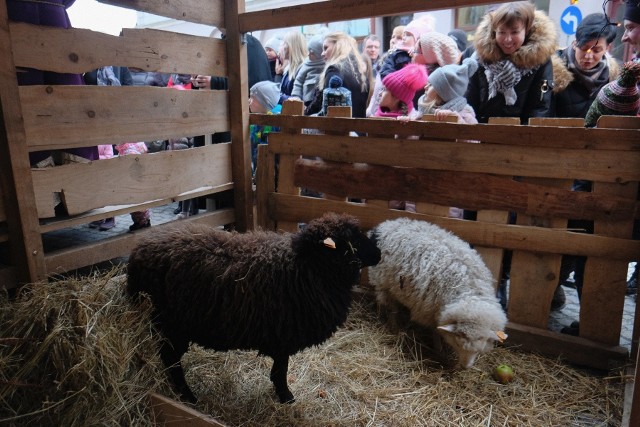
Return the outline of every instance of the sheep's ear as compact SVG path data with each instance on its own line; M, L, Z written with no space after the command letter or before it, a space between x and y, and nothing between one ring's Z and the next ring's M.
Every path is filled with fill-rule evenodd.
M502 343L506 340L508 336L505 332L501 331L495 331L495 336L496 334L497 340L501 343Z
M327 247L332 249L336 249L336 245L333 239L329 237L327 237L327 238L323 240L323 244Z
M449 324L447 325L442 325L437 327L438 330L448 333L455 333L456 326L454 325L456 324Z

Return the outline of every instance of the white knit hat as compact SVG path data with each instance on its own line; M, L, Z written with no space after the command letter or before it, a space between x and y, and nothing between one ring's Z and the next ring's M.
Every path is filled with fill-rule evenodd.
M432 63L427 59L435 57L438 65L441 66L458 63L461 55L456 43L452 38L444 34L433 31L422 35L419 41L420 48L419 53L423 58L425 63Z

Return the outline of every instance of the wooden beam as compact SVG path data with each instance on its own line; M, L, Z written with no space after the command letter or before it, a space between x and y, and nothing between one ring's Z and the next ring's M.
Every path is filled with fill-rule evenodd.
M206 0L208 1L196 0L163 1L153 0L97 0L101 3L108 4L138 11L146 12L179 20L225 28L224 19L224 0Z
M67 29L23 23L10 23L12 47L16 66L33 68L63 73L83 73L105 66L126 66L134 70L173 73L216 75L227 75L227 68L225 52L226 44L223 40L150 29L123 29L121 36L114 36L85 29Z
M596 154L591 150L578 150L542 147L509 146L446 141L406 140L364 137L348 137L328 135L289 135L281 133L270 136L268 145L271 152L301 156L317 156L327 160L339 162L356 162L438 170L489 173L511 176L520 176L571 179L578 177L595 181L612 182L640 181L640 151L628 152L622 157L618 151L608 150L598 150Z
M482 223L474 221L467 221L425 214L415 214L368 205L274 193L269 196L269 210L271 218L281 221L306 222L320 216L327 211L351 213L360 219L364 228L370 228L385 220L400 217L407 217L431 222L449 230L471 244L527 251L600 257L628 261L635 260L640 252L640 241L584 234L544 228L501 224Z
M118 144L125 141L151 141L229 131L228 92L211 90L183 91L169 88L121 86L21 86L19 96L29 151L51 149L83 147L101 144Z
M394 120L375 118L363 118L359 119L300 116L291 116L256 114L251 114L250 120L251 124L270 125L296 129L307 128L345 132L353 131L371 135L389 136L400 135L414 135L426 138L473 140L502 145L572 149L606 150L623 151L640 150L640 130L636 129L579 128L568 127L497 124L482 124L472 125L452 123L417 121L405 123ZM626 117L632 122L640 118Z
M168 426L203 427L226 427L225 425L213 418L183 404L160 394L156 393L150 393L149 398L154 421L154 425Z
M225 225L234 222L234 213L232 209L223 209L204 213L178 221L174 221L154 226L131 233L127 233L86 244L80 245L46 254L45 258L47 271L49 275L68 271L120 257L127 256L139 241L142 236L147 236L162 228L181 226L187 223L204 224L214 227Z
M133 156L124 156L87 163L83 163L33 170L33 179L39 215L43 217L50 217L53 210L53 193L60 193L69 215L76 215L93 209L116 204L135 204L153 200L171 198L183 193L203 187L212 188L232 183L230 143L209 145L204 147Z
M380 16L398 15L412 12L454 8L462 6L471 6L497 3L484 0L431 0L427 2L411 0L397 0L393 1L379 0L331 0L325 1L258 11L241 14L239 31L246 32L257 30L263 30L328 22L332 19L347 20Z
M351 195L358 198L387 200L394 199L433 203L438 205L455 206L471 210L489 209L498 210L510 210L528 215L570 218L619 220L640 217L640 203L632 199L607 195L596 195L586 192L577 192L546 185L516 181L509 177L457 171L444 171L415 168L400 168L389 166L335 162L326 162L322 160L297 159L293 179L297 186L309 188L319 192L329 192L344 197Z
M508 336L507 346L516 346L520 349L527 352L534 352L549 357L566 359L578 365L604 370L620 368L628 362L628 350L623 347L602 345L586 339L558 333L543 329L521 325L509 321L506 328Z

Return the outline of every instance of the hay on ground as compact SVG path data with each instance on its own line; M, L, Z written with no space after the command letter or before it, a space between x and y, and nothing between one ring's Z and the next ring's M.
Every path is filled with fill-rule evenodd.
M256 352L212 352L194 345L183 359L188 381L199 400L195 408L232 426L562 426L621 425L624 379L618 372L606 377L571 367L557 361L507 348L499 348L479 358L472 370L453 371L433 361L427 348L411 333L392 335L380 320L373 302L365 298L355 302L346 325L322 346L306 350L290 358L289 381L296 403L289 405L279 403L269 379L271 359L257 356ZM35 285L14 301L0 296L0 424L51 426L125 425L154 426L147 396L152 391L176 399L169 386L158 353L160 340L150 322L150 303L133 306L124 295L122 271L116 270L104 275ZM491 378L492 369L503 362L515 369L515 381L504 386Z
M103 275L79 279L75 278L46 283L30 285L12 302L5 293L0 299L0 425L76 426L105 425L152 426L147 393L153 390L173 397L158 355L159 336L153 332L150 322L150 303L133 307L124 295L122 270L115 269Z

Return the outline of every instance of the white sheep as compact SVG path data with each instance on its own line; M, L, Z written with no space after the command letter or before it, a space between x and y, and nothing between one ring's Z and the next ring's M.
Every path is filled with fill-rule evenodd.
M397 313L405 307L414 323L437 331L456 353L460 367L470 368L478 355L491 350L495 341L502 341L506 336L503 331L507 318L496 297L491 274L478 253L465 242L453 234L431 223L405 218L383 221L368 233L381 250L381 263L369 268L369 282L374 287L379 305L388 312L391 323L397 325Z

